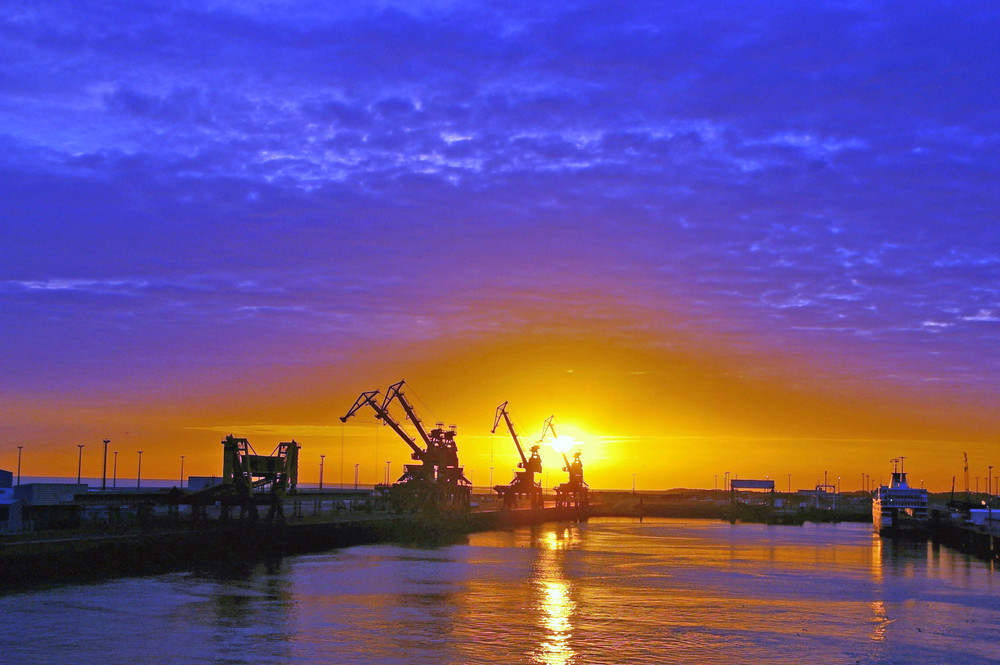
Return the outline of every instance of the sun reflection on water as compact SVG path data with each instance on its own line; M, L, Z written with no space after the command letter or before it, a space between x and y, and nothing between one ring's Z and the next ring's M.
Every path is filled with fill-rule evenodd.
M565 665L573 660L575 653L569 643L572 633L571 618L576 608L570 594L570 586L562 571L562 562L565 545L554 532L548 532L539 542L539 560L534 582L539 594L540 624L545 632L535 661L547 665Z
M869 637L871 641L882 642L886 640L886 629L892 621L888 616L884 601L878 600L869 603L872 612L872 616L869 621L872 627Z
M892 619L889 618L885 602L881 600L872 600L868 604L872 614L868 621L872 628L868 639L874 642L884 642L886 638L887 627L892 623ZM881 536L873 533L872 538L871 563L871 574L873 582L880 588L884 580L883 561L883 544Z

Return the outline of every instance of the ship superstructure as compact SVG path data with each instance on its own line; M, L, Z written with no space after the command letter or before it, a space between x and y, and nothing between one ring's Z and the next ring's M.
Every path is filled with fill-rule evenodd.
M880 486L873 495L872 509L874 530L881 535L898 535L923 532L928 528L928 492L924 489L910 487L907 481L907 475L903 468L903 457L893 459L893 471L890 484Z

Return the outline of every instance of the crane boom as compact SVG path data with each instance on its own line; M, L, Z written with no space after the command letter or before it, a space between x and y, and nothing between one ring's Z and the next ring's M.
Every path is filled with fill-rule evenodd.
M551 431L554 438L558 438L554 425L554 415L550 415L545 421L543 425L543 429L540 437L537 443L540 445L543 441L548 431ZM564 471L568 472L570 468L570 463L565 451L561 451L561 454L564 460L565 466L563 470Z
M431 440L419 419L415 414L411 405L409 404L401 390L405 380L401 380L387 388L386 395L381 407L384 412L393 399L398 400L405 412L408 419L412 422L424 444L429 448L432 446Z
M376 417L392 428L394 432L408 444L414 452L415 459L421 458L425 453L407 433L375 399L375 396L379 394L378 389L361 393L361 394L346 415L339 419L345 423L347 419L352 416L363 406L367 404L375 411Z
M495 421L491 433L495 433L497 427L501 418L504 420L513 439L521 459L521 468L525 468L528 464L528 462L508 412L506 408L509 402L506 401L497 407Z
M543 429L540 437L537 443L541 444L543 441L547 432L547 431L551 430L553 437L557 437L557 436L553 421L554 419L554 415L550 415L545 421L543 425Z

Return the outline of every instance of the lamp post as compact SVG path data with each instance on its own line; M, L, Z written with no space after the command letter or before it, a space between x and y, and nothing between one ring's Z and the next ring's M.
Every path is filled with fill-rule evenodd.
M319 480L319 489L322 490L323 486L323 478L324 466L325 454L321 454L320 457Z
M391 461L387 461L386 464L386 479L385 481L386 485L390 485L390 469Z
M354 472L355 470L354 479L354 489L357 490L358 488L358 482L359 464L356 463L354 466Z
M17 476L17 485L20 486L21 472L21 460L22 450L23 446L17 446L18 452Z
M82 449L84 446L84 444L78 444L79 453L78 458L78 468L77 485L81 484L82 455Z
M117 472L117 460L118 450L113 451L114 458L113 459L113 488L116 488Z
M144 451L140 450L138 452L138 457L137 480L137 488L141 487L141 457Z
M180 469L180 486L183 490L184 484L184 461L185 455L180 455L181 464Z
M103 441L104 446L103 451L102 479L102 491L106 490L106 472L107 450L110 439L105 438Z

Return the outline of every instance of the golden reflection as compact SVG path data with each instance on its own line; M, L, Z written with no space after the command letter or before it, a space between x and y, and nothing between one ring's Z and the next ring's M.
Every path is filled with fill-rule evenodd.
M573 660L575 653L569 643L572 633L571 618L575 610L575 604L571 597L571 588L562 571L562 561L567 543L565 539L555 532L548 532L538 540L539 559L534 582L539 594L540 624L545 632L535 661L547 665L565 665Z
M880 642L885 641L887 627L892 621L888 616L884 600L874 600L868 603L872 613L870 620L871 628L871 633L869 637L871 641ZM873 581L880 586L883 581L884 574L883 567L883 542L881 536L873 533L872 538L871 562L870 566Z
M870 640L878 642L886 641L886 630L888 626L892 621L888 616L884 601L877 600L869 603L872 613L872 617L869 621L872 626Z
M873 545L871 555L871 571L873 581L880 583L883 581L883 545L881 536L873 533L872 538Z

